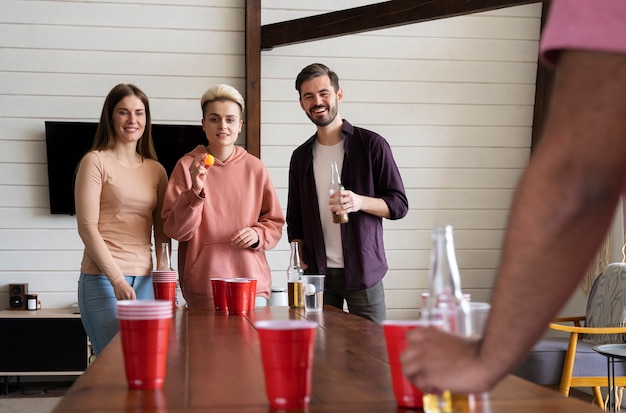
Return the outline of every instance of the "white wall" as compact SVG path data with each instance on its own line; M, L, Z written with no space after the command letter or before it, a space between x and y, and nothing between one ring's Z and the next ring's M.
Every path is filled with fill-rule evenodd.
M294 82L297 73L306 65L317 61L328 65L338 73L345 95L339 113L353 124L377 131L390 142L406 186L410 208L408 216L400 221L385 221L385 240L390 269L384 280L389 318L417 317L421 291L427 290L431 227L438 224L452 224L455 228L456 245L463 287L476 300L489 300L499 256L506 218L514 187L529 158L530 149L541 4L520 7L412 25L273 49L262 53L262 158L270 170L282 202L286 203L288 161L293 149L314 133L314 128L298 105ZM332 1L308 2L271 1L263 10L263 24L316 14L334 9ZM285 236L278 250L270 253L273 268L278 268L275 279L279 278L288 244Z
M8 305L8 284L28 282L30 292L38 293L43 307L64 307L76 301L76 285L82 253L82 244L77 234L74 217L49 215L46 150L44 136L44 120L98 121L106 93L117 83L135 83L149 95L154 123L199 124L201 117L199 98L207 88L217 83L227 82L240 89L244 88L244 0L137 0L125 2L43 1L1 0L0 5L0 309Z
M340 114L354 124L376 130L389 140L407 187L411 211L403 221L385 221L385 239L390 269L385 281L389 317L416 317L420 292L426 290L431 226L446 223L454 225L464 288L478 300L489 299L512 191L529 157L541 6L536 4L481 14L448 19L274 49L262 54L262 117L261 156L270 171L282 204L286 205L288 161L292 150L315 131L297 104L293 81L301 68L314 61L324 62L338 72L345 95ZM200 118L198 98L207 87L225 81L244 91L244 0L135 0L131 2L35 1L1 0L0 5L0 307L7 302L8 283L29 282L30 290L39 294L44 307L62 307L76 301L76 286L82 249L73 217L49 215L44 130L44 120L98 120L105 94L119 81L139 85L150 96L153 122L197 124ZM296 2L288 0L263 1L263 24L338 9L336 1ZM275 250L268 254L276 286L283 284L289 254L286 235ZM375 1L341 1L342 9Z

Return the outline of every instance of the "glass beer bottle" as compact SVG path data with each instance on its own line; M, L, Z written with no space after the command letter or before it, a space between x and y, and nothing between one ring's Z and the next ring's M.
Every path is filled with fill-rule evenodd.
M169 243L161 243L161 250L159 258L157 264L157 271L171 271L171 265L169 249Z
M331 161L331 184L329 190L330 197L335 193L345 189L341 183L340 175L338 170L338 166L336 161ZM339 223L341 224L349 222L349 218L347 213L339 215L333 212L332 215L333 219L333 223Z
M301 267L299 248L299 241L293 241L290 243L291 247L290 263L287 272L288 300L289 306L293 308L303 307L304 305L303 288L301 278L303 271Z
M448 225L444 227L439 226L432 229L432 243L430 277L430 287L428 297L422 310L422 318L434 322L440 323L446 331L465 336L471 334L471 321L469 304L462 293L461 288L459 271L456 259L453 236L453 227ZM441 395L429 394L424 394L424 413L467 413L470 409L470 396L463 394L454 394L446 390Z

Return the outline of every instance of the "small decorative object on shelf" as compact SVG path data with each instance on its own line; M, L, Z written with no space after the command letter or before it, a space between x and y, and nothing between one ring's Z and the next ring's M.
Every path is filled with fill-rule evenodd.
M38 309L38 298L37 294L27 294L26 297L26 309L32 311L34 311Z

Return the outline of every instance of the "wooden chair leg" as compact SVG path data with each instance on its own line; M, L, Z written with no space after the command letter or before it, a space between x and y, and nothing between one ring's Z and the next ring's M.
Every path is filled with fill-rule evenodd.
M572 331L569 338L568 347L564 361L560 385L560 391L564 396L568 397L569 395L571 384L577 345L578 337L578 333Z
M595 402L601 409L606 410L606 403L608 402L608 398L607 396L607 401L605 401L602 394L601 389L599 386L593 386L592 389L594 397Z

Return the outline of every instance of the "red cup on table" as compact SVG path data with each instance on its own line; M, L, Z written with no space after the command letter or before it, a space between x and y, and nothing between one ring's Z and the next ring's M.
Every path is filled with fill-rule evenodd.
M270 406L276 409L302 409L309 405L311 392L314 345L317 323L304 320L263 320L255 323L259 336L266 391Z
M236 278L233 280L246 280L250 282L249 290L248 312L254 311L254 310L256 303L256 297L257 279L253 278Z
M223 278L211 278L210 281L213 295L214 307L217 312L228 312L228 306L226 294L226 283L227 279Z
M409 330L415 328L422 328L433 324L426 320L386 320L382 322L386 343L391 372L392 382L395 398L398 406L411 409L423 407L423 392L418 388L408 381L402 372L402 367L400 361L400 355L407 346L406 336Z
M234 279L228 279L226 282L226 296L229 315L246 315L248 312L250 292L250 286L251 284L250 279L236 278Z
M250 281L250 285L249 289L250 289L249 301L248 312L250 312L254 311L256 304L256 297L257 283L257 279L251 277Z
M163 300L122 300L117 302L117 317L120 329L126 378L130 389L157 389L162 388L166 373L166 367L170 322L172 315L171 302Z
M176 287L177 275L176 271L152 271L152 278L154 294L155 299L171 301L172 305L172 310L174 310L176 305Z

